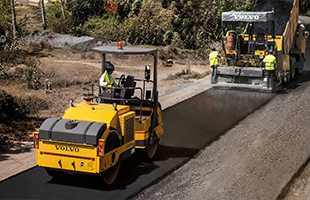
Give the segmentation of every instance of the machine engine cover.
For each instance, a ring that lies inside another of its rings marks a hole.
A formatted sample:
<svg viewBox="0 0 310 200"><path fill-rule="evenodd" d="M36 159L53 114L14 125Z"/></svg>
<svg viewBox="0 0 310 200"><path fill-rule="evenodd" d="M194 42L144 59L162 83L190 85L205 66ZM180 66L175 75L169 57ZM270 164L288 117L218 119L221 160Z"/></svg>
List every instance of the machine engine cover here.
<svg viewBox="0 0 310 200"><path fill-rule="evenodd" d="M39 130L39 139L47 139L61 141L88 144L97 145L98 141L102 136L107 127L106 123L102 123L83 121L75 121L64 119L49 118L44 121Z"/></svg>

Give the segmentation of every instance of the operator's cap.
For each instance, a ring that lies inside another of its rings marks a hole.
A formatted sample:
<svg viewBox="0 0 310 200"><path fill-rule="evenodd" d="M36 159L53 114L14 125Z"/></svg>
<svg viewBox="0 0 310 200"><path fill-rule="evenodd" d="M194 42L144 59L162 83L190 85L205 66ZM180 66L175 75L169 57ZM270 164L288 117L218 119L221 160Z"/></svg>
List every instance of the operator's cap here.
<svg viewBox="0 0 310 200"><path fill-rule="evenodd" d="M270 48L269 53L273 53L273 49L271 49Z"/></svg>
<svg viewBox="0 0 310 200"><path fill-rule="evenodd" d="M214 46L213 47L212 45L211 50L216 50Z"/></svg>

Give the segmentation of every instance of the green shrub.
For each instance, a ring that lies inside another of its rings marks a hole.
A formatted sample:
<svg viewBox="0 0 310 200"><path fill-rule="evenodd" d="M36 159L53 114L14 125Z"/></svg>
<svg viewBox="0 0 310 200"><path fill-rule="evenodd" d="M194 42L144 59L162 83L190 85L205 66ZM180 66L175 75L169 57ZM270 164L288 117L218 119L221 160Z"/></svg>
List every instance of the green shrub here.
<svg viewBox="0 0 310 200"><path fill-rule="evenodd" d="M21 117L26 113L21 112L23 111L15 100L13 96L10 95L4 91L0 91L0 111L1 109L0 116L0 123L3 124L9 124L11 121Z"/></svg>
<svg viewBox="0 0 310 200"><path fill-rule="evenodd" d="M42 80L45 76L44 72L40 69L34 64L33 65L31 61L29 64L28 62L26 73L27 84L29 89L37 90L38 89L42 86Z"/></svg>
<svg viewBox="0 0 310 200"><path fill-rule="evenodd" d="M92 37L96 38L100 38L105 40L116 41L123 40L124 36L122 35L123 25L119 18L113 16L109 14L105 14L106 15L91 18L85 23L82 29L83 32Z"/></svg>
<svg viewBox="0 0 310 200"><path fill-rule="evenodd" d="M20 119L24 117L28 114L33 116L33 115L37 116L39 111L42 110L48 109L48 104L46 101L35 96L21 97L15 97L11 95L4 91L0 91L0 124L8 125L9 124L13 121L19 120Z"/></svg>
<svg viewBox="0 0 310 200"><path fill-rule="evenodd" d="M58 1L52 1L54 2L49 2L46 8L46 19L48 28L52 30L53 32L62 33L67 33L69 29L70 28L66 25L71 23L71 17L67 17L67 21L64 21L64 19L62 15L61 6L60 2ZM65 9L66 16L69 16L68 13L69 12Z"/></svg>

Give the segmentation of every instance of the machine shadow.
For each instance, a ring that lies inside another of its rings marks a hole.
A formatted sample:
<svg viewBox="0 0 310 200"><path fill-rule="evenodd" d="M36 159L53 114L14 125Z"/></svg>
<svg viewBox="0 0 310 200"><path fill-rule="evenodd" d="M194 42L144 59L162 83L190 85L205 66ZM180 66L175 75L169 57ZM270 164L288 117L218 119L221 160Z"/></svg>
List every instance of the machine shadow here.
<svg viewBox="0 0 310 200"><path fill-rule="evenodd" d="M143 175L148 174L161 167L155 163L167 160L171 158L183 158L183 163L196 155L199 151L199 149L176 147L167 146L159 145L155 156L151 159L144 154L146 152L139 152L134 156L123 161L120 168L118 175L114 183L110 185L105 184L101 176L93 176L78 174L68 175L70 174L65 174L61 179L57 178L53 178L47 183L55 184L71 186L106 191L121 190L125 190L128 186L138 181L139 177ZM179 167L176 163L176 166L170 167L172 168L165 171L170 172L174 167Z"/></svg>
<svg viewBox="0 0 310 200"><path fill-rule="evenodd" d="M302 83L309 82L310 80L310 71L303 71L305 72L301 75L297 77L288 83L287 84L286 83L284 87L287 89L295 89L301 86Z"/></svg>

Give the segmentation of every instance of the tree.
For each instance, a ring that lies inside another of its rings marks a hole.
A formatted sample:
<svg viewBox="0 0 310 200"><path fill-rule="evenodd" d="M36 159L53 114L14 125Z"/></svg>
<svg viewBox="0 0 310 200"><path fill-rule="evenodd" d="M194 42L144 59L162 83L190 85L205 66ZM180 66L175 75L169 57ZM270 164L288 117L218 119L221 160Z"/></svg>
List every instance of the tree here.
<svg viewBox="0 0 310 200"><path fill-rule="evenodd" d="M15 40L17 32L16 29L16 17L15 13L14 0L10 0L11 6L12 21L12 25L13 37Z"/></svg>
<svg viewBox="0 0 310 200"><path fill-rule="evenodd" d="M43 29L44 30L46 30L46 24L45 13L44 4L44 0L40 0L39 4L40 2L40 4L42 15Z"/></svg>
<svg viewBox="0 0 310 200"><path fill-rule="evenodd" d="M64 7L64 1L63 0L59 0L61 5L61 7L63 18L66 24L66 17Z"/></svg>

